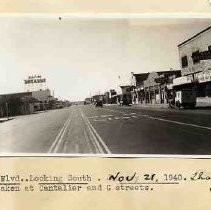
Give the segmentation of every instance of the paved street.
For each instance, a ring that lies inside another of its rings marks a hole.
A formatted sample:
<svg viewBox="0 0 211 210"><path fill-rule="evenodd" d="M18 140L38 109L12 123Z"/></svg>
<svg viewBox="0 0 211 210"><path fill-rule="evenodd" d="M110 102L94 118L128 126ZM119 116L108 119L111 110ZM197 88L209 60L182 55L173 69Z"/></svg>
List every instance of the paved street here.
<svg viewBox="0 0 211 210"><path fill-rule="evenodd" d="M5 122L0 123L0 153L60 153L85 153L140 154L211 154L211 110L180 110L156 109L132 107L104 106L104 108L96 108L87 104L86 106L73 106L69 108L55 110L29 115L15 117L15 119Z"/></svg>

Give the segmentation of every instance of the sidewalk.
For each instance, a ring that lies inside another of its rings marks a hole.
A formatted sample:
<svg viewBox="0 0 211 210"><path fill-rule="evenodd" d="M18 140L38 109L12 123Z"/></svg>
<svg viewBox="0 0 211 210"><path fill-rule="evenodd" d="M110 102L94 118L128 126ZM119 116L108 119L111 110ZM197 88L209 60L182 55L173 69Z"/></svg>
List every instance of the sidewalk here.
<svg viewBox="0 0 211 210"><path fill-rule="evenodd" d="M197 98L197 105L195 106L200 107L210 107L211 109L211 99L209 98Z"/></svg>
<svg viewBox="0 0 211 210"><path fill-rule="evenodd" d="M13 117L8 118L10 119L6 118L0 118L0 123L1 123L12 120L15 118Z"/></svg>
<svg viewBox="0 0 211 210"><path fill-rule="evenodd" d="M167 104L143 104L139 103L141 104L132 104L132 106L137 107L152 108L167 108L170 106Z"/></svg>
<svg viewBox="0 0 211 210"><path fill-rule="evenodd" d="M160 109L168 109L169 107L169 105L165 103L166 104L144 104L138 103L140 104L131 104L133 105L129 107L144 108ZM210 109L211 111L211 102L207 101L197 101L196 108L197 109ZM107 106L118 106L118 104L106 104L108 105L104 105Z"/></svg>

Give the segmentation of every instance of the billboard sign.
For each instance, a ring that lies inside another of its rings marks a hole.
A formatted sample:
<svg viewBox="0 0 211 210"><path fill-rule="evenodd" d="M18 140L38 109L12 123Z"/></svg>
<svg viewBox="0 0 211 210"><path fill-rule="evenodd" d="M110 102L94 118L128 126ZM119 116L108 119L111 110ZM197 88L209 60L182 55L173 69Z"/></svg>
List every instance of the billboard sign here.
<svg viewBox="0 0 211 210"><path fill-rule="evenodd" d="M41 75L32 75L34 76L29 76L28 79L24 80L24 83L26 84L30 84L45 83L46 81L46 79L41 77Z"/></svg>

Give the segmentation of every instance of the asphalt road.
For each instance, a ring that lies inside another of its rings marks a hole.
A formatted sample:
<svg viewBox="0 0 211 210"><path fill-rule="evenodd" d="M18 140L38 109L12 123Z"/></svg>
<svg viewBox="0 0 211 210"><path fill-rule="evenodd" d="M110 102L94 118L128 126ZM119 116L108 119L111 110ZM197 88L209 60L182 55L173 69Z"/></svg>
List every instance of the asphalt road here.
<svg viewBox="0 0 211 210"><path fill-rule="evenodd" d="M75 106L68 108L57 110L48 111L36 114L16 117L12 120L6 122L0 123L0 154L17 153L63 153L68 154L72 153L93 154L100 153L111 154L211 154L211 110L180 110L158 109L130 107L106 106L102 108L96 108L87 104L86 106Z"/></svg>

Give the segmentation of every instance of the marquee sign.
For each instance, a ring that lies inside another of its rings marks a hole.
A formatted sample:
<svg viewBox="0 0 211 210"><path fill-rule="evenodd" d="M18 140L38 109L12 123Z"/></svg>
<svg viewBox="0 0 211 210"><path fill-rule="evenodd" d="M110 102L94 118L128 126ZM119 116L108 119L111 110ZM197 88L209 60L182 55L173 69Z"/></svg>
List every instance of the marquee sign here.
<svg viewBox="0 0 211 210"><path fill-rule="evenodd" d="M25 84L30 84L45 83L46 81L46 79L41 77L41 75L32 75L34 76L29 76L28 79L24 80Z"/></svg>

